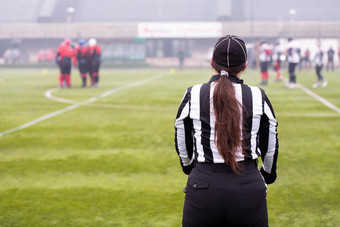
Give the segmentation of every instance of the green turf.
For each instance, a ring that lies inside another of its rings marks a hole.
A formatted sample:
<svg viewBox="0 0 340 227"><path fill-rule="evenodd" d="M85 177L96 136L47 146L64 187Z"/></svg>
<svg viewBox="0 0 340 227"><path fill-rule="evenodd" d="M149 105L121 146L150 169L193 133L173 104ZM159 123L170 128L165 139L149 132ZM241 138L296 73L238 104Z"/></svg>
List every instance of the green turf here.
<svg viewBox="0 0 340 227"><path fill-rule="evenodd" d="M124 89L87 105L81 106L23 129L4 135L0 137L0 226L162 226L167 227L180 226L184 194L182 190L186 182L186 177L181 171L177 155L174 149L174 130L173 125L177 109L186 88L190 85L207 81L212 73L210 69L193 69L171 73L170 69L106 70L102 69L100 87L82 89L78 71L73 73L73 88L54 91L53 95L76 102L81 102L118 88ZM268 206L270 226L340 226L340 183L339 179L340 163L340 114L311 97L299 89L286 89L283 83L276 83L272 77L268 86L264 87L274 107L279 123L280 154L278 162L278 180L268 187ZM72 105L48 99L44 96L47 90L57 87L57 70L27 69L0 69L0 133ZM340 72L323 72L330 85L323 89L311 89L316 77L313 71L298 72L298 82L340 108ZM260 80L258 72L247 71L243 78L249 84L256 85ZM144 80L159 75L165 75L148 83ZM145 81L138 86L126 87L137 81Z"/></svg>

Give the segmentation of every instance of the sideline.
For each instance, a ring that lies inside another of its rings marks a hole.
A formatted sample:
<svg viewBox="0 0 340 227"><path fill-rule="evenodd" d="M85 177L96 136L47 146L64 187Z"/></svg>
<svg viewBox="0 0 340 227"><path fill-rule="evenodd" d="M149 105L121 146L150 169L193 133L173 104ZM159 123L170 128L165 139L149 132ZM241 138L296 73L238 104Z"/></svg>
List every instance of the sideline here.
<svg viewBox="0 0 340 227"><path fill-rule="evenodd" d="M302 90L307 94L314 98L326 106L335 111L339 114L340 114L340 109L336 106L334 105L324 98L316 94L309 89L299 84L298 83L298 87Z"/></svg>
<svg viewBox="0 0 340 227"><path fill-rule="evenodd" d="M139 86L148 83L152 81L168 75L170 74L168 71L167 73L163 73L149 78L129 84L124 86L118 87L103 93L101 95L93 97L82 102L79 102L67 107L48 114L26 123L17 127L1 132L0 133L0 137L4 135L12 133L19 130L27 128L40 122L48 119L66 112L91 103L103 98L121 91L127 89Z"/></svg>
<svg viewBox="0 0 340 227"><path fill-rule="evenodd" d="M316 94L309 89L303 86L304 85L297 84L297 87L303 91L307 94L309 95L323 104L329 108L335 111L339 114L340 114L340 108L334 105L324 98ZM283 81L287 83L288 81L289 80L285 77L283 77Z"/></svg>

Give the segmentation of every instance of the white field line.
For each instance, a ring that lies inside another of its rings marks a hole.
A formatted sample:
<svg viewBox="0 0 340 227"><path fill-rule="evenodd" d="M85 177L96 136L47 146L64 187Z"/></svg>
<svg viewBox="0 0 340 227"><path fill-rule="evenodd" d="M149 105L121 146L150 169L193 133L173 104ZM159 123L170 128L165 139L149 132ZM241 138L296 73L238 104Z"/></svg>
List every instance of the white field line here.
<svg viewBox="0 0 340 227"><path fill-rule="evenodd" d="M90 103L92 104L88 104L88 106L93 106L107 108L123 109L134 110L154 111L166 112L170 111L174 111L174 109L172 108L166 108L158 107L146 106L126 105L114 104L110 104ZM73 104L77 103L77 101L66 99L56 96L52 95L52 93L58 90L61 90L58 88L54 88L45 92L45 97L52 100L63 103Z"/></svg>
<svg viewBox="0 0 340 227"><path fill-rule="evenodd" d="M89 104L98 100L126 89L135 87L148 83L152 81L160 78L169 74L170 73L164 73L149 78L144 80L139 81L129 84L125 86L118 87L103 93L101 95L93 97L82 102L79 102L67 107L48 114L26 123L17 127L1 132L0 131L0 136L1 136L29 127L38 123L45 120L61 114L79 107L85 105Z"/></svg>
<svg viewBox="0 0 340 227"><path fill-rule="evenodd" d="M307 88L301 85L299 85L297 86L307 94L314 98L329 108L335 111L339 114L340 114L340 109L336 106L334 105L324 98L320 96L319 96Z"/></svg>
<svg viewBox="0 0 340 227"><path fill-rule="evenodd" d="M52 88L54 89L47 90L45 93L45 97L49 98L49 99L57 101L63 103L73 104L77 103L76 101L72 100L70 100L58 97L52 95L52 93L60 89L58 88Z"/></svg>
<svg viewBox="0 0 340 227"><path fill-rule="evenodd" d="M320 96L319 96L307 88L299 84L297 84L298 88L299 88L307 94L314 98L329 108L335 111L339 114L340 114L340 109L336 106L334 105L324 98ZM283 77L285 83L286 82L288 81L287 78Z"/></svg>
<svg viewBox="0 0 340 227"><path fill-rule="evenodd" d="M103 104L97 103L99 104L94 103L93 104L89 104L89 106L93 106L107 108L121 109L132 110L150 111L156 111L163 112L176 111L176 109L175 108L171 108L163 107L165 108L159 107L145 106L129 105L111 104Z"/></svg>

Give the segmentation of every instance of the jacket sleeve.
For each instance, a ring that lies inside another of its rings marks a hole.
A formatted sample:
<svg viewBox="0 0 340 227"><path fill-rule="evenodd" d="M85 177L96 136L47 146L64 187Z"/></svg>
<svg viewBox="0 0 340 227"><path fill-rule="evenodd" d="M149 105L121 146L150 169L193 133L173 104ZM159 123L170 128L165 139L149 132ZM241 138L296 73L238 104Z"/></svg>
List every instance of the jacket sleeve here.
<svg viewBox="0 0 340 227"><path fill-rule="evenodd" d="M175 148L180 160L180 163L184 173L188 175L191 171L193 167L194 162L193 161L194 158L193 153L193 123L191 118L190 120L190 108L191 88L188 89L181 103L176 117L175 124Z"/></svg>
<svg viewBox="0 0 340 227"><path fill-rule="evenodd" d="M277 126L278 126L272 106L268 98L263 90L262 91L263 99L263 114L261 118L259 133L258 141L259 145L259 148L261 152L262 166L260 170L261 173L264 178L266 183L269 184L275 182L277 175L276 171L279 145L278 140Z"/></svg>
<svg viewBox="0 0 340 227"><path fill-rule="evenodd" d="M61 60L60 52L60 48L58 48L56 54L55 60L57 64L60 64Z"/></svg>

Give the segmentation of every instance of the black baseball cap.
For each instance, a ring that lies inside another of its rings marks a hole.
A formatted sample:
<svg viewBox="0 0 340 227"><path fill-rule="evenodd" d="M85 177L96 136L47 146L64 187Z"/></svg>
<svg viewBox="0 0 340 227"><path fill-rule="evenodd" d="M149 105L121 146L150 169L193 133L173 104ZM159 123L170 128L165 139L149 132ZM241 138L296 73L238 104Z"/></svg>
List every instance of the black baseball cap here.
<svg viewBox="0 0 340 227"><path fill-rule="evenodd" d="M238 66L244 64L247 60L247 55L246 46L243 40L236 36L232 35L227 35L225 36L220 38L216 44L214 48L213 55L213 61L222 66L229 67L233 67Z"/></svg>

